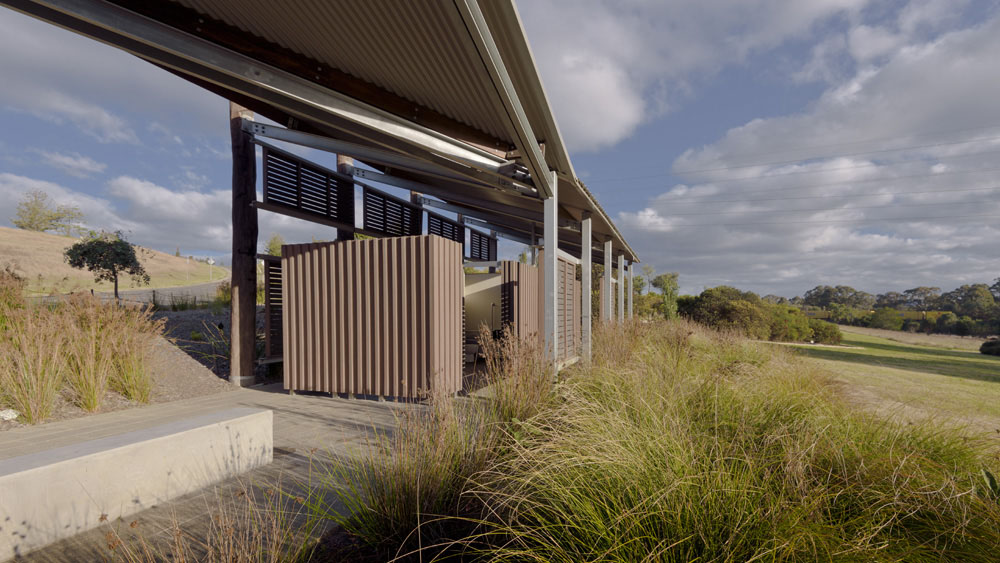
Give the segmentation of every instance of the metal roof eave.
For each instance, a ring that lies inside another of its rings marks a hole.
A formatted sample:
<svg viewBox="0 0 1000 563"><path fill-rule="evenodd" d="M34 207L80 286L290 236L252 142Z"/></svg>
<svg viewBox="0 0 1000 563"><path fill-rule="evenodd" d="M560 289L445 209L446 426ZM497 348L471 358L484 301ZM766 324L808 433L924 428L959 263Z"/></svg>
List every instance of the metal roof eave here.
<svg viewBox="0 0 1000 563"><path fill-rule="evenodd" d="M125 50L193 81L213 84L224 90L255 98L290 115L345 134L348 138L448 168L475 184L510 181L496 171L505 161L493 154L359 101L241 54L103 0L2 0L11 8ZM525 96L542 118L539 124L546 137L546 159L553 158L556 169L561 172L560 195L583 197L595 220L595 234L605 233L630 260L637 261L635 254L607 215L581 183L576 180L536 72L519 74L534 76L534 81L518 76L522 84L514 85L507 75L504 107L517 115L518 95ZM483 42L490 30L482 30L483 16L474 0L458 0L476 22ZM534 135L523 109L514 121L522 120L522 139L526 139L522 154L530 154ZM522 32L520 40L524 45L505 55L512 60L525 57L534 72L534 63ZM490 59L498 72L511 62L498 59L495 45ZM511 3L504 18L520 27L515 7ZM565 206L570 197L561 198L561 208ZM533 178L549 176L532 172Z"/></svg>

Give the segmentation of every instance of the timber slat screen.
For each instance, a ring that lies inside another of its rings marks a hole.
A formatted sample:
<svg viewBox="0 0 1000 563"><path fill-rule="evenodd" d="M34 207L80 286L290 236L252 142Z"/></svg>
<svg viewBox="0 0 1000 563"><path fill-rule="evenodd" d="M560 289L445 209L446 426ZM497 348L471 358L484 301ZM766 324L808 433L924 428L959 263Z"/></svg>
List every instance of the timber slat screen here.
<svg viewBox="0 0 1000 563"><path fill-rule="evenodd" d="M564 360L577 356L579 353L582 340L582 317L581 313L582 303L581 282L576 279L576 265L561 258L558 260L559 270L558 280L559 288L559 298L557 316L558 320L557 329L559 333L557 358Z"/></svg>
<svg viewBox="0 0 1000 563"><path fill-rule="evenodd" d="M428 213L428 233L458 242L463 246L463 255L464 257L465 235L465 227L459 223L432 213Z"/></svg>
<svg viewBox="0 0 1000 563"><path fill-rule="evenodd" d="M354 183L348 177L307 162L289 153L267 146L262 146L263 174L263 203L291 209L303 214L348 225L354 225Z"/></svg>
<svg viewBox="0 0 1000 563"><path fill-rule="evenodd" d="M496 261L497 257L497 239L488 235L479 232L474 229L470 229L470 242L469 255L470 259L478 261Z"/></svg>
<svg viewBox="0 0 1000 563"><path fill-rule="evenodd" d="M542 297L540 269L534 266L511 261L501 261L501 320L504 325L510 325L512 333L519 338L539 338L541 334L541 310L538 305Z"/></svg>
<svg viewBox="0 0 1000 563"><path fill-rule="evenodd" d="M265 316L265 358L280 358L282 354L282 285L281 258L277 256L263 256L264 276Z"/></svg>
<svg viewBox="0 0 1000 563"><path fill-rule="evenodd" d="M365 186L363 190L363 221L365 230L392 237L418 235L422 234L422 208L406 201Z"/></svg>
<svg viewBox="0 0 1000 563"><path fill-rule="evenodd" d="M461 245L435 236L413 236L284 246L282 260L284 311L284 385L286 389L372 396L418 398L436 389L450 394L462 389L462 305L464 288Z"/></svg>

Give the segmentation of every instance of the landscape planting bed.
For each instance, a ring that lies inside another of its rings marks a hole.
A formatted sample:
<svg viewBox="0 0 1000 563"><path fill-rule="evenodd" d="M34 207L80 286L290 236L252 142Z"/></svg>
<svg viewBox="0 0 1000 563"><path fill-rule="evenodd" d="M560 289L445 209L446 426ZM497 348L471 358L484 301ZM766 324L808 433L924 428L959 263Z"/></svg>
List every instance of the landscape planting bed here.
<svg viewBox="0 0 1000 563"><path fill-rule="evenodd" d="M231 389L227 380L217 376L179 348L164 338L157 338L150 366L154 380L154 387L150 403L161 403L230 391ZM89 416L98 413L89 413L72 403L65 392L59 398L52 416L46 422ZM109 390L104 397L101 412L107 412L144 406ZM26 424L16 421L0 421L0 431L26 426Z"/></svg>

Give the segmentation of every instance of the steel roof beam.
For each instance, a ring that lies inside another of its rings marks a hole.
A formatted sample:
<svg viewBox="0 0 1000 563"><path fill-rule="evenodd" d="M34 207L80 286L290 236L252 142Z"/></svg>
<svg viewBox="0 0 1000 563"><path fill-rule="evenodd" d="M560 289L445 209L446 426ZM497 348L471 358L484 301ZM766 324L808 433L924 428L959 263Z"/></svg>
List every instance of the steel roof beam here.
<svg viewBox="0 0 1000 563"><path fill-rule="evenodd" d="M474 42L484 65L489 73L504 109L508 116L512 137L519 152L524 157L536 188L540 191L543 198L551 198L556 191L557 176L550 172L537 138L534 134L492 35L477 0L455 0L455 4L462 16L470 35Z"/></svg>

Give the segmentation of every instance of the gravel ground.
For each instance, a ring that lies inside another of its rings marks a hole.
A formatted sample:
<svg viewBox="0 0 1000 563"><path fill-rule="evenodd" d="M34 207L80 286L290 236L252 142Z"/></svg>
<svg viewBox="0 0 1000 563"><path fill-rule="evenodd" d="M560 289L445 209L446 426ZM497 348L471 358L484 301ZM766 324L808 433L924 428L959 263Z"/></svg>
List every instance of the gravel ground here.
<svg viewBox="0 0 1000 563"><path fill-rule="evenodd" d="M155 382L151 403L160 403L198 397L209 394L232 391L227 379L229 368L229 336L230 314L228 309L214 311L210 309L158 312L153 316L166 319L165 338L157 339L149 366ZM53 414L46 422L89 416L93 415L72 404L68 391L64 391L58 400ZM101 412L107 412L143 406L126 399L110 390L105 396ZM25 426L18 421L0 421L0 431ZM258 366L258 381L267 380L267 366ZM258 311L258 334L263 335L263 309Z"/></svg>
<svg viewBox="0 0 1000 563"><path fill-rule="evenodd" d="M230 336L231 314L228 308L191 309L184 311L167 311L155 313L154 318L162 318L166 320L165 335L181 349L219 377L227 378L229 373ZM258 307L256 318L257 343L259 351L263 351L264 316L262 307ZM267 366L258 366L256 376L259 381L266 378Z"/></svg>

